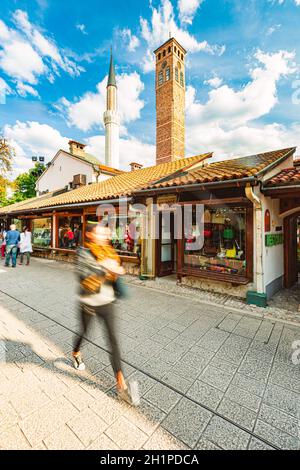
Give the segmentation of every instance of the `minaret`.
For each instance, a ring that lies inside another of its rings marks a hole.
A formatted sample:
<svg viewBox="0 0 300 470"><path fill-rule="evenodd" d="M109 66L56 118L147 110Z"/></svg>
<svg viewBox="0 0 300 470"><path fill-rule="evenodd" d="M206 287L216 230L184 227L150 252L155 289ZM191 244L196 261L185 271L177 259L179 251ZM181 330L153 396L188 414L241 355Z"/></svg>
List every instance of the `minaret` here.
<svg viewBox="0 0 300 470"><path fill-rule="evenodd" d="M112 51L111 53L110 66L107 87L107 103L106 110L103 115L105 127L105 164L110 167L118 169L119 167L119 131L120 123L117 105L117 86L116 81L114 64L113 60Z"/></svg>

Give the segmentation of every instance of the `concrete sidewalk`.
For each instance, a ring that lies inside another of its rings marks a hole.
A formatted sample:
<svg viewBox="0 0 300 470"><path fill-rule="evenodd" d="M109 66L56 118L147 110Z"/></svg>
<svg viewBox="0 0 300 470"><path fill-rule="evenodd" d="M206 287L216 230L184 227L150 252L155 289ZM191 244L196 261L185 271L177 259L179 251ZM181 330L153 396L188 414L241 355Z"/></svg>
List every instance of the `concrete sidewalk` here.
<svg viewBox="0 0 300 470"><path fill-rule="evenodd" d="M106 346L106 339L101 326L96 324L83 348L87 371L79 373L73 369L69 359L75 331L79 328L75 301L75 280L72 266L43 260L32 260L30 267L0 268L0 449L143 449L259 449L276 448L299 449L300 391L300 365L293 365L291 358L293 341L300 340L300 328L262 318L256 318L215 306L136 285L130 285L130 297L119 303L116 314L118 318L122 353L126 375L139 379L142 397L141 407L135 409L117 399L114 390L114 379Z"/></svg>

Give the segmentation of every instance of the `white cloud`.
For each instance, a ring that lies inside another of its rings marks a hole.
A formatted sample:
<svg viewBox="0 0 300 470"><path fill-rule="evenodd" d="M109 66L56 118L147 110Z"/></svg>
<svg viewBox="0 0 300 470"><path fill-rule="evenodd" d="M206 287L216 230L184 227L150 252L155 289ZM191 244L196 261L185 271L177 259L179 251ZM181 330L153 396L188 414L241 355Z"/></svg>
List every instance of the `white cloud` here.
<svg viewBox="0 0 300 470"><path fill-rule="evenodd" d="M89 33L87 33L85 24L78 24L76 25L76 29L78 29L82 34L86 35Z"/></svg>
<svg viewBox="0 0 300 470"><path fill-rule="evenodd" d="M10 87L5 80L0 77L0 105L3 104L5 104L6 98L7 95L13 93Z"/></svg>
<svg viewBox="0 0 300 470"><path fill-rule="evenodd" d="M273 33L277 31L281 28L281 24L276 24L268 28L267 32L266 33L267 36L269 36L273 34Z"/></svg>
<svg viewBox="0 0 300 470"><path fill-rule="evenodd" d="M203 1L204 0L178 0L179 17L181 22L183 23L192 24L195 15L199 7Z"/></svg>
<svg viewBox="0 0 300 470"><path fill-rule="evenodd" d="M52 84L61 69L72 76L78 76L83 69L68 57L65 52L60 50L53 40L49 39L38 30L36 26L32 25L29 21L27 13L21 10L16 10L13 15L13 19L15 24L15 28L8 28L4 22L0 20L0 68L10 79L16 86L17 91L24 96L24 89L38 97L38 93L33 91L33 85L37 84L40 76L46 76Z"/></svg>
<svg viewBox="0 0 300 470"><path fill-rule="evenodd" d="M38 92L31 86L27 84L21 83L23 82L18 82L17 87L17 92L18 92L20 96L24 97L28 94L35 96L39 96Z"/></svg>
<svg viewBox="0 0 300 470"><path fill-rule="evenodd" d="M87 92L77 101L72 103L64 98L61 99L57 106L61 113L66 117L69 124L74 126L83 131L87 131L93 128L103 127L103 113L106 108L106 96L107 76L97 86L97 92ZM144 85L138 73L135 72L130 74L122 74L117 76L118 94L118 101L120 117L123 126L130 122L134 121L140 117L140 113L144 105L144 101L140 99L140 95L144 88ZM123 133L127 131L123 128Z"/></svg>
<svg viewBox="0 0 300 470"><path fill-rule="evenodd" d="M229 127L240 125L268 114L277 102L277 92L276 85L279 79L296 71L293 60L295 57L295 52L280 51L273 54L264 53L258 49L254 57L261 64L251 70L251 80L241 89L237 91L225 84L218 88L210 91L207 103L203 105L195 99L195 90L192 86L187 88L187 110L191 123L202 122L207 124L214 123Z"/></svg>
<svg viewBox="0 0 300 470"><path fill-rule="evenodd" d="M196 99L196 90L191 86L187 88L186 104L187 120L186 128L187 132L188 153L194 154L206 151L214 151L216 156L220 158L247 154L254 152L297 145L300 140L300 123L296 123L289 127L275 123L264 125L254 121L269 114L278 101L277 94L277 86L280 79L295 72L294 60L295 54L287 51L280 51L273 54L269 54L257 51L254 57L259 63L250 73L251 79L242 89L235 90L227 85L222 86L209 92L207 101L204 105Z"/></svg>
<svg viewBox="0 0 300 470"><path fill-rule="evenodd" d="M124 29L120 32L122 39L126 41L128 50L131 52L133 52L139 47L140 43L140 41L138 37L133 34L129 28L125 28L127 29Z"/></svg>
<svg viewBox="0 0 300 470"><path fill-rule="evenodd" d="M222 85L223 81L224 80L220 78L216 76L212 78L205 81L204 80L204 84L210 85L210 86L214 88L218 88Z"/></svg>
<svg viewBox="0 0 300 470"><path fill-rule="evenodd" d="M31 159L32 155L38 155L45 156L46 160L47 161L51 160L58 150L61 148L68 150L68 138L62 136L59 131L48 125L33 121L22 122L18 121L12 126L8 125L4 126L3 133L4 137L9 141L16 151L16 155L14 165L14 176L19 173L25 171L33 166Z"/></svg>
<svg viewBox="0 0 300 470"><path fill-rule="evenodd" d="M176 22L174 10L170 0L161 0L161 5L157 8L152 7L152 17L149 23L147 19L141 18L140 21L142 38L147 42L147 50L143 62L143 71L148 72L154 70L155 66L153 51L154 50L169 38L169 33L178 40L187 51L191 53L195 53L200 51L204 51L213 54L222 55L225 50L225 46L211 45L206 41L199 42L197 39L186 30L179 27Z"/></svg>
<svg viewBox="0 0 300 470"><path fill-rule="evenodd" d="M147 144L139 140L132 137L128 138L120 138L120 169L129 170L129 164L132 162L137 162L142 164L145 166L155 165L156 145ZM94 136L87 139L87 145L88 143L87 151L96 156L102 161L104 161L105 149L105 136Z"/></svg>

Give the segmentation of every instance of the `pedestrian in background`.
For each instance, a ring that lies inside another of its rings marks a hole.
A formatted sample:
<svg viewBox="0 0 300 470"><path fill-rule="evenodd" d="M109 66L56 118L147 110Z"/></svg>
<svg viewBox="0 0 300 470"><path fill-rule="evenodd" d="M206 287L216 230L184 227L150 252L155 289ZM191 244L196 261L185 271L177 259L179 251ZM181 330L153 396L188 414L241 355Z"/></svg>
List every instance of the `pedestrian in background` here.
<svg viewBox="0 0 300 470"><path fill-rule="evenodd" d="M17 257L18 249L18 245L20 241L20 233L16 228L16 224L11 224L10 229L7 233L5 238L6 242L6 251L5 266L9 268L10 261L10 259L12 263L12 267L15 268L16 266Z"/></svg>
<svg viewBox="0 0 300 470"><path fill-rule="evenodd" d="M31 242L32 237L31 232L26 228L28 227L24 227L20 237L20 263L18 264L22 265L24 256L26 257L26 265L27 267L30 263L30 255L32 252L32 240Z"/></svg>

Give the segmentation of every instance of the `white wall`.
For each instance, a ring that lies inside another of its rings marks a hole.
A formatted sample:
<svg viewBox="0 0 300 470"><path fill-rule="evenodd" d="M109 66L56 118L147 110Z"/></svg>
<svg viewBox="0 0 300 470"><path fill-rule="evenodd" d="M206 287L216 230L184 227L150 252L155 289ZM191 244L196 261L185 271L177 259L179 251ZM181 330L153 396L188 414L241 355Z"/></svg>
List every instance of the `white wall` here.
<svg viewBox="0 0 300 470"><path fill-rule="evenodd" d="M46 191L54 191L63 188L71 182L73 181L73 176L79 174L84 174L87 178L87 184L95 181L93 167L61 151L48 169L41 177L37 183L37 187L36 188L39 193Z"/></svg>

